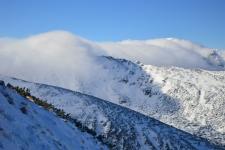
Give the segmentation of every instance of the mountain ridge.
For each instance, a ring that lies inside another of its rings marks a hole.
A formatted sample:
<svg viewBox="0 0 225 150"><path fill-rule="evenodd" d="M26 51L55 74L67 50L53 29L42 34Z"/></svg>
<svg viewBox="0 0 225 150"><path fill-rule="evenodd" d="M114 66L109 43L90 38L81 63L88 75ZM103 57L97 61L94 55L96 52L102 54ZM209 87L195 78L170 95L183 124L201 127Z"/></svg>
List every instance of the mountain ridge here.
<svg viewBox="0 0 225 150"><path fill-rule="evenodd" d="M71 149L107 149L107 148L91 136L84 132L82 132L76 127L73 124L66 122L52 113L35 104L29 100L25 98L20 95L14 90L5 86L4 82L0 81L0 102L1 100L0 109L0 149L4 150L9 149L45 149L66 149L64 150Z"/></svg>
<svg viewBox="0 0 225 150"><path fill-rule="evenodd" d="M224 104L224 94L225 86L224 88L225 78L224 71L208 71L197 69L192 69L192 70L173 67L156 67L133 62L122 59L116 59L112 57L100 57L97 62L101 64L107 73L102 76L93 78L92 82L81 81L77 91L97 97L131 109L141 113L188 132L208 139L218 144L224 144L225 138L224 130L225 126L223 122ZM22 88L27 86L22 84ZM26 87L31 89L33 87Z"/></svg>
<svg viewBox="0 0 225 150"><path fill-rule="evenodd" d="M73 117L81 121L83 125L88 127L92 129L102 136L103 141L107 143L111 141L111 144L115 143L114 148L118 149L140 149L138 148L145 149L168 149L166 148L172 149L176 148L181 149L202 149L200 148L209 149L221 149L221 147L214 146L210 146L206 140L196 137L167 125L164 124L154 119L150 118L132 110L120 106L97 98L61 88L53 87L46 85L41 85L35 84L36 88L40 91L35 91L47 99L58 108L63 109ZM59 96L63 98L63 100L58 100Z"/></svg>

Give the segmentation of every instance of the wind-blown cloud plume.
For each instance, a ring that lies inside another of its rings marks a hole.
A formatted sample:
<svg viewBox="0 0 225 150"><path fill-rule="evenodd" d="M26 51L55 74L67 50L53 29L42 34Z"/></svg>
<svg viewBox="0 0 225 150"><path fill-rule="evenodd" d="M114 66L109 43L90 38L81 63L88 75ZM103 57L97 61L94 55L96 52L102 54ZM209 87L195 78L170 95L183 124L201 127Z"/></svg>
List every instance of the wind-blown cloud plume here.
<svg viewBox="0 0 225 150"><path fill-rule="evenodd" d="M54 31L20 39L0 38L0 74L19 78L31 81L45 83L64 87L75 90L80 81L84 81L89 82L89 79L97 77L101 80L101 76L107 76L102 69L100 65L96 60L97 56L106 55L133 60L138 60L146 64L161 66L176 66L188 68L221 69L225 69L220 65L224 63L224 57L213 53L213 50L200 46L184 40L172 39L160 39L141 41L130 40L119 42L103 42L99 43L90 41L74 35L68 32L62 31Z"/></svg>
<svg viewBox="0 0 225 150"><path fill-rule="evenodd" d="M215 59L221 59L216 62L212 62L207 58L214 52L213 50L193 43L189 41L171 38L167 38L163 39L146 40L142 41L134 40L129 40L118 42L108 42L98 43L109 53L107 54L112 56L122 58L126 58L132 60L139 60L145 64L149 64L159 66L174 66L188 68L198 68L214 70L224 69L216 66L219 64L224 63L224 59L219 56Z"/></svg>
<svg viewBox="0 0 225 150"><path fill-rule="evenodd" d="M75 81L84 80L88 78L92 71L98 67L94 62L95 56L104 55L104 51L103 51L95 44L91 42L81 38L73 35L67 32L59 31L55 31L34 36L23 39L0 39L0 74L11 76L31 81L45 83L65 87L69 87L74 89L78 83L74 83Z"/></svg>

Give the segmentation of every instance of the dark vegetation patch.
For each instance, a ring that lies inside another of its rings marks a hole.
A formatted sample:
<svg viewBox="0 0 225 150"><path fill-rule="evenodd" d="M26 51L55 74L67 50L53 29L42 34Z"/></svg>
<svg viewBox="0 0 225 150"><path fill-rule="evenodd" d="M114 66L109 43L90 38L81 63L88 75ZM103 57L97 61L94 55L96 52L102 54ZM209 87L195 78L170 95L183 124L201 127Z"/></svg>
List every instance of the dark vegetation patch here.
<svg viewBox="0 0 225 150"><path fill-rule="evenodd" d="M14 102L10 95L6 92L2 92L3 95L7 100L9 104L14 105ZM0 85L4 88L5 88L5 84L3 80L2 82L0 79Z"/></svg>

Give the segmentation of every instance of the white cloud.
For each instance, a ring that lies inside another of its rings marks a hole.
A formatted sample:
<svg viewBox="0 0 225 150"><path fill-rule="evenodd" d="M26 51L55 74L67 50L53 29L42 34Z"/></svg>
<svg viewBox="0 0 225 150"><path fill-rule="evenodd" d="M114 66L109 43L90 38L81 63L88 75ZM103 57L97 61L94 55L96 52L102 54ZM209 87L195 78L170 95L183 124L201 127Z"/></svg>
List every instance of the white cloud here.
<svg viewBox="0 0 225 150"><path fill-rule="evenodd" d="M115 42L99 43L100 46L107 51L108 55L121 58L126 58L132 60L139 60L145 64L149 64L159 66L175 66L187 68L192 68L215 69L219 69L214 66L209 65L209 63L205 60L208 56L214 50L189 42L189 41L170 38L163 39L158 39L141 41L135 40L128 40L119 42Z"/></svg>
<svg viewBox="0 0 225 150"><path fill-rule="evenodd" d="M68 88L76 90L80 81L84 81L89 82L89 78L96 78L101 79L101 76L108 76L104 74L96 60L95 56L104 55L111 55L115 57L124 58L134 60L139 60L146 64L150 64L160 66L171 66L171 65L189 68L201 68L212 69L212 67L203 59L213 51L187 41L174 39L162 39L139 41L130 40L119 42L108 42L98 43L87 40L64 31L54 31L37 35L22 39L12 39L0 38L0 74L11 76L31 81L44 83Z"/></svg>
<svg viewBox="0 0 225 150"><path fill-rule="evenodd" d="M73 81L77 81L85 79L83 78L88 78L92 71L99 66L93 65L95 62L94 60L96 55L104 55L104 51L103 51L95 44L79 37L77 37L67 32L59 31L55 31L34 36L23 39L0 39L0 74L11 76L32 81L46 83L74 89L78 83L70 83Z"/></svg>

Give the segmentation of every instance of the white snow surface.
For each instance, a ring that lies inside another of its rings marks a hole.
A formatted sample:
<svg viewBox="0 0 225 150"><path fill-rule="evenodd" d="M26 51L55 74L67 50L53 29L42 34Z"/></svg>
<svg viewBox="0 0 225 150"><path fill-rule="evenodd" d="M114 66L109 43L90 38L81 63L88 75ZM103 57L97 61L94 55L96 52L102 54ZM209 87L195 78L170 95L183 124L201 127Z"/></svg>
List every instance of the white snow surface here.
<svg viewBox="0 0 225 150"><path fill-rule="evenodd" d="M29 150L54 150L60 150L85 149L91 149L89 150L98 149L108 149L98 142L98 141L88 134L84 132L82 132L76 127L72 124L65 122L52 113L36 105L32 102L24 98L17 94L14 90L10 89L5 86L1 84L0 87L0 149L5 150L22 150L20 149ZM20 108L26 108L26 112L22 112Z"/></svg>
<svg viewBox="0 0 225 150"><path fill-rule="evenodd" d="M85 126L94 131L98 137L101 137L105 143L108 143L112 149L136 149L151 150L149 149L165 150L169 149L173 150L178 149L189 150L204 150L223 149L220 145L215 146L204 139L192 135L167 125L152 118L142 114L118 105L99 99L95 97L80 93L52 86L42 84L38 84L15 79L10 79L12 84L16 84L22 86L28 87L34 95L41 98L46 100L51 103L57 107L66 111L66 112L71 114L71 116L81 122L83 126ZM63 128L59 130L64 131ZM47 116L41 116L45 118ZM100 145L96 145L97 148ZM46 123L50 122L48 120ZM70 132L73 134L73 131Z"/></svg>
<svg viewBox="0 0 225 150"><path fill-rule="evenodd" d="M93 79L86 81L79 81L77 88L76 86L77 91L94 96L131 109L161 121L182 130L205 138L217 144L225 145L225 108L225 71L209 71L198 69L185 69L173 67L158 67L136 63L122 59L116 59L112 57L99 57L97 61L103 69L102 72L92 72ZM41 96L40 93L36 92L36 88L15 80L1 76L1 79L17 85L31 89L37 96ZM60 106L64 98L62 97L56 104ZM52 99L49 97L43 97L47 99ZM101 73L101 77L97 75Z"/></svg>

